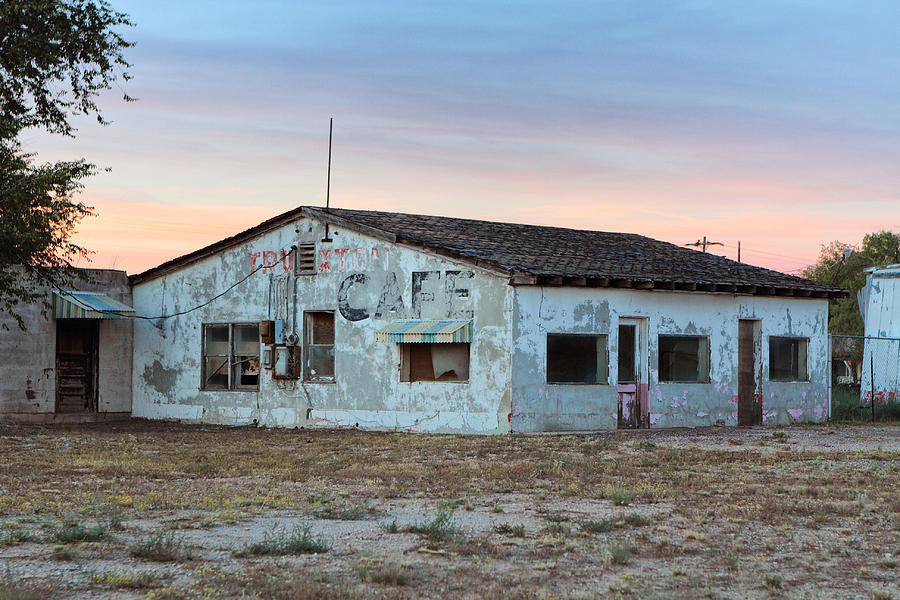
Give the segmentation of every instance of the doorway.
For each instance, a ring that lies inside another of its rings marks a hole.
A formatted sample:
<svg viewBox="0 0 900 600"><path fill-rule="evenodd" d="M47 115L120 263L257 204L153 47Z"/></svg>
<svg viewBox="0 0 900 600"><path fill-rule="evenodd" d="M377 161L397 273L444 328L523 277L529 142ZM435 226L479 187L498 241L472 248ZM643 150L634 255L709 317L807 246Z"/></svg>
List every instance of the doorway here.
<svg viewBox="0 0 900 600"><path fill-rule="evenodd" d="M745 426L760 425L762 421L762 396L760 388L761 376L759 376L760 354L760 320L739 320L738 363L738 425Z"/></svg>
<svg viewBox="0 0 900 600"><path fill-rule="evenodd" d="M97 353L99 333L99 319L57 319L56 324L56 394L55 413L74 413L97 412Z"/></svg>
<svg viewBox="0 0 900 600"><path fill-rule="evenodd" d="M649 371L647 318L623 318L619 320L617 347L618 361L618 377L617 381L618 403L618 428L649 428Z"/></svg>

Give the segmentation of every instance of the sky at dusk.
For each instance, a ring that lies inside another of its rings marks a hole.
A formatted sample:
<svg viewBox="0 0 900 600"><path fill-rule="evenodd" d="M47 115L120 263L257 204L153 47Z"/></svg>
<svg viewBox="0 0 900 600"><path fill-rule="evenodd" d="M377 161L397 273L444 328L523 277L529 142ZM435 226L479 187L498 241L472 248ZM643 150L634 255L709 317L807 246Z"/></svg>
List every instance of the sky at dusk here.
<svg viewBox="0 0 900 600"><path fill-rule="evenodd" d="M101 99L108 128L83 119L74 141L30 131L22 141L43 160L83 157L111 170L88 180L83 197L100 215L83 221L76 240L97 252L89 266L138 272L228 236L299 205L324 205L329 117L335 117L331 205L636 233L683 245L705 235L726 245L712 250L735 259L738 239L746 262L791 272L815 261L821 244L834 240L856 243L869 231L900 230L900 5L896 1L848 2L375 2L110 0L114 8L130 14L137 26L123 33L138 44L127 53L134 79L121 87L138 102L123 103L118 87Z"/></svg>

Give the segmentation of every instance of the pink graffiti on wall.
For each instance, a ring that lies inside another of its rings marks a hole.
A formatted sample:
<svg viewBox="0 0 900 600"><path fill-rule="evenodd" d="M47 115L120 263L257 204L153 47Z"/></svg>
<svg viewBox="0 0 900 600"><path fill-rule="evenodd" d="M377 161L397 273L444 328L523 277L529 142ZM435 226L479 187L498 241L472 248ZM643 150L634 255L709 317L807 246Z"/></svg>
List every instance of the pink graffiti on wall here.
<svg viewBox="0 0 900 600"><path fill-rule="evenodd" d="M259 262L262 267L262 273L273 273L277 271L279 264L285 273L293 272L295 258L294 253L289 250L282 249L278 252L268 250L259 252L248 252L248 257L250 260L250 272L256 270Z"/></svg>
<svg viewBox="0 0 900 600"><path fill-rule="evenodd" d="M368 271L389 249L376 247L358 247L356 248L344 248L322 249L318 251L319 264L318 269L319 273L352 271Z"/></svg>

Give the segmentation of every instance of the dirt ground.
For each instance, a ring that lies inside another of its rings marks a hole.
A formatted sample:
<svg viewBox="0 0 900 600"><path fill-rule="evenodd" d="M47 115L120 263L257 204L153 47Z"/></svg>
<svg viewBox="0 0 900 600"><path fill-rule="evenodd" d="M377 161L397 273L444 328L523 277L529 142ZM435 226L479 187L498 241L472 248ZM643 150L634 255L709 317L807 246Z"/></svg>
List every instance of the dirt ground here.
<svg viewBox="0 0 900 600"><path fill-rule="evenodd" d="M694 598L900 598L900 425L845 425L610 432L578 435L438 436L352 431L270 430L133 422L90 426L0 426L0 599L75 598L205 599L210 598Z"/></svg>

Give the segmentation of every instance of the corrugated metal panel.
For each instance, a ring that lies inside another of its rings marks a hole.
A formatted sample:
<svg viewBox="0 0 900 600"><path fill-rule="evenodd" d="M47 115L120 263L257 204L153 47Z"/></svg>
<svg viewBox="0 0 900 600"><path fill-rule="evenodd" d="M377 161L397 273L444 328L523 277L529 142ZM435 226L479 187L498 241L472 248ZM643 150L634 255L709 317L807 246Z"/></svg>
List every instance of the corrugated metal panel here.
<svg viewBox="0 0 900 600"><path fill-rule="evenodd" d="M375 333L375 341L382 342L407 343L470 343L472 339L472 322L468 320L405 320L394 322L381 330Z"/></svg>
<svg viewBox="0 0 900 600"><path fill-rule="evenodd" d="M54 291L52 300L54 317L58 319L65 318L98 319L116 319L121 318L125 315L135 312L133 308L123 303L113 299L101 293L89 292L63 291L65 292Z"/></svg>

